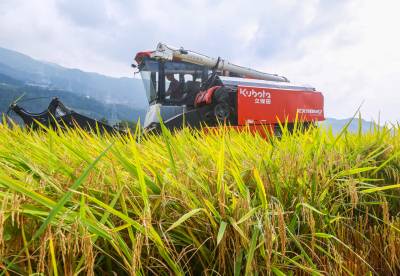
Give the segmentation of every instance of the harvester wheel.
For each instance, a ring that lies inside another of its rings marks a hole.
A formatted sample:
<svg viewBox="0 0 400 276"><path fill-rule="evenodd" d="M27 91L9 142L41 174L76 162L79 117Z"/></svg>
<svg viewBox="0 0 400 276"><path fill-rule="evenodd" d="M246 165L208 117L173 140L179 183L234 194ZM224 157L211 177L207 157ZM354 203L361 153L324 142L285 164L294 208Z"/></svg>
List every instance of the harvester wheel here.
<svg viewBox="0 0 400 276"><path fill-rule="evenodd" d="M234 116L234 104L231 99L230 95L231 89L224 87L222 87L215 91L213 95L213 99L214 107L213 109L214 113L214 117L218 122L223 123L232 123L231 120Z"/></svg>
<svg viewBox="0 0 400 276"><path fill-rule="evenodd" d="M218 103L214 108L214 114L216 119L220 122L224 122L229 119L230 116L232 111L230 105L225 102L221 102L223 103Z"/></svg>

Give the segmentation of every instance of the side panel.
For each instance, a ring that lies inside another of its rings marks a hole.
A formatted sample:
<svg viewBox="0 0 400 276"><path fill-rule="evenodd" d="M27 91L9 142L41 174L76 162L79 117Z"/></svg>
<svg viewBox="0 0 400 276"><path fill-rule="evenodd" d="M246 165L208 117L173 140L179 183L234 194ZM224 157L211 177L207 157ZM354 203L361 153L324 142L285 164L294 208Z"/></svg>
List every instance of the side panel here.
<svg viewBox="0 0 400 276"><path fill-rule="evenodd" d="M296 118L297 113L300 121L320 121L324 120L323 104L324 105L322 93L298 90L284 90L278 89L243 86L238 86L238 91L237 95L238 99L238 125L255 124L273 124L279 121L283 122L287 121L292 123Z"/></svg>

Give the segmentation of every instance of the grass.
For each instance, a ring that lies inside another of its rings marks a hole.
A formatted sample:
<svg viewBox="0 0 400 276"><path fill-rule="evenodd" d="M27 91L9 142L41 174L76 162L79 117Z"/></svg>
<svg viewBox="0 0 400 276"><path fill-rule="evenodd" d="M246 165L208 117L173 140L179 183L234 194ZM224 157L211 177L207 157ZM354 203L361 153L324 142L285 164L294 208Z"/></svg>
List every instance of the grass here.
<svg viewBox="0 0 400 276"><path fill-rule="evenodd" d="M0 267L3 275L26 275L34 273L49 275L114 275L164 275L175 274L180 275L307 274L346 274L351 275L378 274L387 275L400 273L400 200L400 136L398 127L377 127L366 133L348 133L345 129L338 135L318 127L290 134L284 128L280 138L272 137L265 139L257 135L221 129L207 134L186 129L174 134L164 130L161 136L141 137L138 133L126 136L97 136L80 130L36 132L0 125Z"/></svg>

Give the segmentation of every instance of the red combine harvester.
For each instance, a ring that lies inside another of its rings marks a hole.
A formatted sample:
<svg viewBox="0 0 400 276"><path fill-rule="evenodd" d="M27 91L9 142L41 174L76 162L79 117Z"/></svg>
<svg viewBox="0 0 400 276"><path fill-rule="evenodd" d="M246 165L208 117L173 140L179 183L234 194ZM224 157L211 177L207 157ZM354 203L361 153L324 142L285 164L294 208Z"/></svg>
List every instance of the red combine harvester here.
<svg viewBox="0 0 400 276"><path fill-rule="evenodd" d="M144 122L144 126L147 131L161 131L160 118L169 130L179 129L186 125L193 128L208 127L214 127L224 123L237 129L248 128L252 131L262 134L266 131L274 133L280 133L279 122L287 123L290 130L296 119L307 127L314 122L324 120L323 103L323 95L312 87L290 83L285 77L261 72L233 64L220 58L213 58L180 48L176 48L159 43L155 51L138 52L133 67L138 68L141 74L149 103L149 109ZM8 114L11 110L20 116L26 125L39 130L41 125L50 126L56 129L60 127L73 127L78 126L89 131L97 129L101 132L122 132L117 128L113 127L75 112L67 108L57 98L52 101L47 109L40 113L31 113L26 111L15 102L11 104Z"/></svg>
<svg viewBox="0 0 400 276"><path fill-rule="evenodd" d="M282 76L265 73L233 64L220 58L213 58L180 48L173 47L159 43L155 51L147 51L137 53L133 67L137 68L141 74L149 103L149 109L144 122L145 129L149 131L160 131L160 116L168 130L178 129L185 125L195 128L199 128L203 126L213 127L223 123L240 129L247 126L254 131L264 131L269 128L272 132L280 132L279 122L286 122L290 127L296 119L305 125L324 120L323 101L323 95L312 87L290 83L288 79Z"/></svg>

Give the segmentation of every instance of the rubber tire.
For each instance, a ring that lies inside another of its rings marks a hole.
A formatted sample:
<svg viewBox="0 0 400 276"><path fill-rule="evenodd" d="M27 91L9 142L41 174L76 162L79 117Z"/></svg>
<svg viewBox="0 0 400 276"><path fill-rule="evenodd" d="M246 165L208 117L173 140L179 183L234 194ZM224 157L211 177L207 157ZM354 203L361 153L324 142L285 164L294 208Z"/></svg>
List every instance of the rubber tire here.
<svg viewBox="0 0 400 276"><path fill-rule="evenodd" d="M233 92L231 88L221 87L214 92L212 101L213 103L213 116L217 123L219 122L222 123L232 123L233 120L236 116L236 112L234 103L230 94L231 93ZM224 113L226 113L222 116L220 116Z"/></svg>

